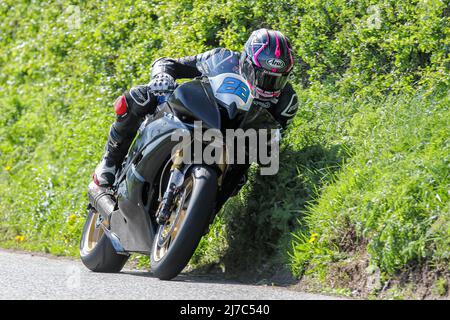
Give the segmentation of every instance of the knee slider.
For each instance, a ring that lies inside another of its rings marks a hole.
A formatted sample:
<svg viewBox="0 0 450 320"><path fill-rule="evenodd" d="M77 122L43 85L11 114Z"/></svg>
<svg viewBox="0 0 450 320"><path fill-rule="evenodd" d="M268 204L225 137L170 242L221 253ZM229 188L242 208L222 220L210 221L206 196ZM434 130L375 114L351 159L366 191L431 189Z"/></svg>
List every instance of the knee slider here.
<svg viewBox="0 0 450 320"><path fill-rule="evenodd" d="M128 109L126 99L124 95L118 97L115 102L114 105L114 109L117 116L122 118L126 116L128 112Z"/></svg>

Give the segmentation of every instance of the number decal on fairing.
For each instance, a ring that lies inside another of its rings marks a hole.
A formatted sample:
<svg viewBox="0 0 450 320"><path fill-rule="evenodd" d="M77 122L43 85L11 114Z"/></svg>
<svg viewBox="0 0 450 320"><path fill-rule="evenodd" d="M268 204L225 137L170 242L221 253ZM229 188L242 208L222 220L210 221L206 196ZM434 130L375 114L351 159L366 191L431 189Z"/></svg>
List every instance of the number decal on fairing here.
<svg viewBox="0 0 450 320"><path fill-rule="evenodd" d="M238 79L232 77L228 77L223 80L223 82L217 91L217 93L227 93L236 95L239 97L246 103L249 97L250 93L250 91L247 85L243 82Z"/></svg>

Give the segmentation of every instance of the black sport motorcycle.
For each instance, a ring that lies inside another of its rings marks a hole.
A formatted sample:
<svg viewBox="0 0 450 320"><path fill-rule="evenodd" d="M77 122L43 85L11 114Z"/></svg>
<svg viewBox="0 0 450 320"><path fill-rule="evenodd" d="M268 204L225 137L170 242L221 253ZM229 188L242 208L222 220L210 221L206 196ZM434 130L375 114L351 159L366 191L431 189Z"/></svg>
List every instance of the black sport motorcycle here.
<svg viewBox="0 0 450 320"><path fill-rule="evenodd" d="M174 132L194 132L194 121L202 121L202 129L217 129L224 133L226 129L268 129L279 128L278 124L266 109L254 106L247 83L236 71L237 62L232 54L227 57L214 55L202 63L203 76L179 85L174 91L165 96L165 101L159 105L156 112L144 120L121 168L117 173L115 183L111 189L102 188L91 182L88 188L88 214L82 234L80 249L81 260L88 269L98 272L120 272L132 252L150 255L152 275L165 280L175 278L188 263L202 237L227 199L238 192L250 164L235 164L230 161L216 164L194 163L184 163L179 141L172 139Z"/></svg>

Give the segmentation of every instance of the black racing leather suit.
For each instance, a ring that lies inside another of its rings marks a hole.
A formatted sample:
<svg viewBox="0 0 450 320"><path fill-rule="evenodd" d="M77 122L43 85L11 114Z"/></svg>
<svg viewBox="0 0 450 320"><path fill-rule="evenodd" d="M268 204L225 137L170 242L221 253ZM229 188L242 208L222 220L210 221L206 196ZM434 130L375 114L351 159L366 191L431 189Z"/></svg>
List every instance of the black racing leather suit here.
<svg viewBox="0 0 450 320"><path fill-rule="evenodd" d="M121 108L120 113L116 108L117 119L113 124L110 131L110 138L107 145L107 149L115 149L114 152L108 152L111 159L118 165L122 162L132 141L134 138L141 123L146 115L155 111L158 102L157 96L151 93L147 85L141 85L132 88L124 93L124 97L126 102L126 108ZM201 75L197 65L211 56L215 54L223 54L224 50L240 56L239 52L232 52L223 48L216 48L209 51L193 56L187 56L179 59L167 58L161 58L156 60L152 65L152 78L159 74L164 73L168 74L175 79L188 78L194 78ZM253 100L254 104L267 108L284 129L297 112L298 103L296 93L289 82L285 87L278 98L270 101Z"/></svg>

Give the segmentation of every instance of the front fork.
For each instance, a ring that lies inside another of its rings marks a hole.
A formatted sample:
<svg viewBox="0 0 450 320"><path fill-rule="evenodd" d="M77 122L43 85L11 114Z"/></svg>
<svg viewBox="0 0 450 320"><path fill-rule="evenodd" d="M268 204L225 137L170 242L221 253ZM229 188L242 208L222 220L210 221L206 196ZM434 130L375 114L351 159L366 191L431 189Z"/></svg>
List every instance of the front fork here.
<svg viewBox="0 0 450 320"><path fill-rule="evenodd" d="M176 151L171 168L170 175L167 187L161 200L158 212L156 216L156 220L158 224L163 225L167 222L171 215L174 199L177 192L184 182L184 172L181 170L183 165L182 159L183 157L182 149Z"/></svg>

